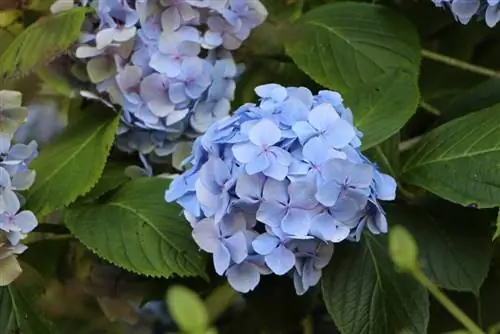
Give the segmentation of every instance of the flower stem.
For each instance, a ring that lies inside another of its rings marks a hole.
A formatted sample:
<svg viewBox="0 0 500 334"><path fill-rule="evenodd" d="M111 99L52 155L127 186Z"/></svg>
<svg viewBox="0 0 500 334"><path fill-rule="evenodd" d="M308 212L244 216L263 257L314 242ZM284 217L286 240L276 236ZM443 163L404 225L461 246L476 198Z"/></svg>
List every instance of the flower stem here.
<svg viewBox="0 0 500 334"><path fill-rule="evenodd" d="M423 49L421 53L423 57L452 66L477 74L495 78L500 78L500 72L484 67L478 65L474 65L464 61L454 58L437 53L429 50Z"/></svg>
<svg viewBox="0 0 500 334"><path fill-rule="evenodd" d="M457 320L472 334L484 334L485 332L458 307L443 293L440 290L431 280L424 275L420 269L411 271L411 273L417 281L429 290L432 295L445 307L452 316Z"/></svg>

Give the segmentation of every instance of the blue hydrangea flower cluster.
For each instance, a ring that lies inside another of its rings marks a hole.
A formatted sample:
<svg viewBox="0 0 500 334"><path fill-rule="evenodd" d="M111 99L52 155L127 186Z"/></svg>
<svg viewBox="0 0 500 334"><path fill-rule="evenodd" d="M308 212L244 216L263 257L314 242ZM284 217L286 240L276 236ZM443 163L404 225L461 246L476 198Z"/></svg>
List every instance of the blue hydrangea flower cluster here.
<svg viewBox="0 0 500 334"><path fill-rule="evenodd" d="M114 104L120 105L123 109L121 126L118 133L117 146L127 152L138 152L158 158L165 157L174 152L179 141L190 141L205 131L216 120L228 115L231 102L234 98L235 80L243 70L235 63L231 51L238 49L243 41L248 38L251 31L265 20L267 13L265 7L257 0L105 0L81 1L80 5L92 5L95 9L96 15L88 21L80 39L81 43L76 50L76 56L87 61L87 71L92 82L96 83L98 92L106 93Z"/></svg>
<svg viewBox="0 0 500 334"><path fill-rule="evenodd" d="M254 89L261 101L258 105L250 103L241 106L232 116L218 121L210 127L205 134L194 141L192 154L186 161L191 167L173 181L165 196L166 202L179 202L193 229L192 236L201 249L212 254L216 273L227 276L230 284L239 292L248 292L258 285L260 276L273 273L277 275L292 274L297 293L302 294L318 283L323 268L328 264L333 253L333 244L347 240L358 241L365 227L373 234L387 233L387 220L378 200L391 200L395 198L396 184L393 178L380 172L360 151L362 134L354 127L351 110L345 107L340 94L330 91L320 91L315 97L307 88L285 87L275 84L265 84Z"/></svg>
<svg viewBox="0 0 500 334"><path fill-rule="evenodd" d="M20 242L38 225L36 217L31 211L21 211L23 197L17 192L26 190L33 184L36 173L28 168L29 163L37 156L37 143L33 140L26 145L19 143L13 144L12 140L14 132L20 124L24 123L27 113L25 108L21 107L21 96L19 92L2 90L0 94L0 262L8 257L22 253L28 248Z"/></svg>
<svg viewBox="0 0 500 334"><path fill-rule="evenodd" d="M446 7L450 8L456 19L463 24L467 24L471 20L473 16L477 16L483 18L489 27L494 27L500 20L500 0L432 0L436 6L441 7L447 6Z"/></svg>

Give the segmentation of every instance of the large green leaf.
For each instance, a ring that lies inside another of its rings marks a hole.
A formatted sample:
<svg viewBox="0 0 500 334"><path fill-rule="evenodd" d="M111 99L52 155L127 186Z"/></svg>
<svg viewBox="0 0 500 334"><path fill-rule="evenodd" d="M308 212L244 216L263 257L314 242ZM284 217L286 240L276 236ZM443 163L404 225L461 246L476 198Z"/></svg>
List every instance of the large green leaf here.
<svg viewBox="0 0 500 334"><path fill-rule="evenodd" d="M93 200L98 198L110 191L117 188L125 183L131 179L125 174L125 170L128 165L123 163L113 161L109 161L106 165L104 169L101 177L97 183L86 195L82 197L82 200Z"/></svg>
<svg viewBox="0 0 500 334"><path fill-rule="evenodd" d="M398 70L391 72L377 80L373 82L349 91L345 95L346 105L353 111L355 124L363 133L363 149L367 149L376 145L398 132L416 111L418 106L419 96L418 86L416 76L410 73Z"/></svg>
<svg viewBox="0 0 500 334"><path fill-rule="evenodd" d="M27 206L38 215L42 216L58 208L71 204L77 197L86 193L94 186L99 179L105 166L106 160L113 142L119 119L118 115L102 110L98 112L87 111L78 121L70 125L61 135L42 150L31 166L37 173L35 182L27 195Z"/></svg>
<svg viewBox="0 0 500 334"><path fill-rule="evenodd" d="M366 154L373 162L377 163L379 167L383 172L388 174L396 178L398 177L400 170L400 154L399 149L400 139L400 135L401 134L397 133L391 137L375 147L367 151Z"/></svg>
<svg viewBox="0 0 500 334"><path fill-rule="evenodd" d="M128 270L145 275L168 277L174 275L187 276L202 275L204 267L203 257L192 240L190 225L182 218L180 208L175 205L164 203L164 193L169 185L169 180L160 178L140 178L129 182L122 187L106 202L102 204L89 204L75 207L68 210L66 217L66 225L81 242L100 256L109 261Z"/></svg>
<svg viewBox="0 0 500 334"><path fill-rule="evenodd" d="M480 207L494 207L500 204L500 103L492 107L455 120L439 127L427 134L417 146L412 151L402 170L402 176L405 181L421 187L447 200L465 205L472 205Z"/></svg>
<svg viewBox="0 0 500 334"><path fill-rule="evenodd" d="M23 265L23 273L21 277L11 285L0 288L0 333L11 334L17 333L28 334L50 334L57 333L54 328L54 325L45 318L36 308L36 303L38 299L43 292L43 283L34 270Z"/></svg>
<svg viewBox="0 0 500 334"><path fill-rule="evenodd" d="M402 16L390 9L379 5L349 2L339 2L318 7L305 14L289 28L285 30L285 44L287 52L301 69L322 85L331 89L337 90L343 93L349 89L366 83L390 70L404 68L408 69L413 73L419 72L420 52L418 35L412 25Z"/></svg>
<svg viewBox="0 0 500 334"><path fill-rule="evenodd" d="M447 203L440 203L439 205L417 206L400 205L396 206L387 206L387 219L392 225L397 224L403 225L411 232L419 247L419 258L421 267L426 274L434 283L443 288L461 291L470 291L478 293L481 286L487 276L492 256L492 246L489 228L490 222L478 210L464 208Z"/></svg>
<svg viewBox="0 0 500 334"><path fill-rule="evenodd" d="M365 235L360 244L347 244L341 251L335 254L333 260L325 270L322 280L322 286L324 302L336 325L342 334L377 334L400 333L404 330L413 333L426 333L429 316L429 303L427 290L421 286L410 276L397 272L394 265L390 259L388 253L386 236L377 236Z"/></svg>
<svg viewBox="0 0 500 334"><path fill-rule="evenodd" d="M0 78L3 80L9 80L26 74L52 60L63 53L76 41L80 34L80 29L88 9L84 8L76 8L51 16L43 17L23 31L8 47L2 54L0 58Z"/></svg>

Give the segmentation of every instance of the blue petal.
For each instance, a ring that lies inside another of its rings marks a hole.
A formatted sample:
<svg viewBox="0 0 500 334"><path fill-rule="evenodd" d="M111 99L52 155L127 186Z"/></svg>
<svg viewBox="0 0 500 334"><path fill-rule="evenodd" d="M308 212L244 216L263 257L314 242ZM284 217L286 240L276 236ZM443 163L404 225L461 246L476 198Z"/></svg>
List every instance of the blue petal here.
<svg viewBox="0 0 500 334"><path fill-rule="evenodd" d="M255 289L258 284L260 280L260 274L256 266L252 264L247 262L242 262L244 263L231 266L228 270L226 274L228 279L229 284L237 291L244 293L248 292Z"/></svg>
<svg viewBox="0 0 500 334"><path fill-rule="evenodd" d="M266 233L260 235L255 239L253 240L252 245L253 249L259 254L263 255L267 255L269 254L279 245L280 241L278 238L270 234Z"/></svg>
<svg viewBox="0 0 500 334"><path fill-rule="evenodd" d="M293 252L281 245L280 245L269 254L270 255L265 256L265 262L270 269L277 275L284 275L294 267L295 263L295 256Z"/></svg>

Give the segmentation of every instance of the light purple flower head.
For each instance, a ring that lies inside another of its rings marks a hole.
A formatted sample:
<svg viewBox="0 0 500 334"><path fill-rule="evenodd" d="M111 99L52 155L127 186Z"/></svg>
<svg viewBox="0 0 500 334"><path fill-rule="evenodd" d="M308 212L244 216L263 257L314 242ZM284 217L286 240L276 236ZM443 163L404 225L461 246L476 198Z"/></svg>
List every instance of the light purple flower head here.
<svg viewBox="0 0 500 334"><path fill-rule="evenodd" d="M457 21L463 24L467 24L475 16L481 19L483 19L490 28L494 27L500 20L500 0L431 0L438 7L447 7L450 9Z"/></svg>
<svg viewBox="0 0 500 334"><path fill-rule="evenodd" d="M78 5L88 5L95 8L95 15L89 17L76 50L76 56L86 62L89 77L99 91L114 104L122 108L122 120L116 146L127 152L138 152L154 160L162 161L176 150L177 143L195 138L208 129L212 123L227 116L235 93L235 81L241 73L241 68L236 64L230 51L236 50L249 35L251 31L263 22L268 14L259 0L101 0L81 1Z"/></svg>
<svg viewBox="0 0 500 334"><path fill-rule="evenodd" d="M275 84L268 84L255 88L261 103L242 105L232 116L215 122L194 142L192 154L187 160L191 167L172 182L171 188L166 191L165 198L168 202L176 202L181 205L193 228L193 237L202 250L213 254L216 273L227 276L230 284L238 291L247 292L257 287L261 274L292 275L297 294L303 294L320 280L322 270L332 258L334 244L344 241L358 241L365 227L372 234L387 233L388 227L384 212L378 200L391 200L395 199L396 183L392 177L382 173L360 151L362 134L354 127L351 111L343 105L342 98L337 92L323 91L315 96L306 88L285 87Z"/></svg>

